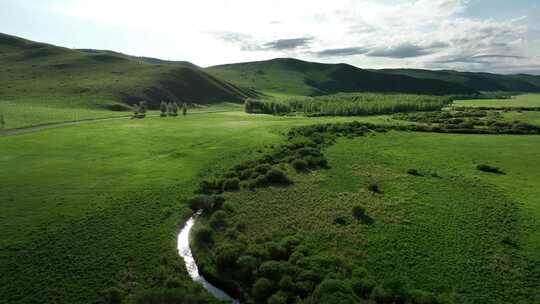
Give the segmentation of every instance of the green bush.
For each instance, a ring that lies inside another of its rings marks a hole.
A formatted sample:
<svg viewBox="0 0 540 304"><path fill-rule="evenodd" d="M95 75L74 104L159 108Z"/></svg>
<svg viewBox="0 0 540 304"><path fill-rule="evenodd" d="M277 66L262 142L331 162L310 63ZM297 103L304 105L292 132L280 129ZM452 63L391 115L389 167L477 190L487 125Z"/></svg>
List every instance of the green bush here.
<svg viewBox="0 0 540 304"><path fill-rule="evenodd" d="M252 256L246 255L247 256L242 256L237 259L236 264L238 268L240 274L243 280L247 281L252 279L255 273L259 266L259 262L256 258Z"/></svg>
<svg viewBox="0 0 540 304"><path fill-rule="evenodd" d="M111 287L102 291L101 294L107 304L118 304L122 303L123 300L125 295L123 291L120 289L116 287Z"/></svg>
<svg viewBox="0 0 540 304"><path fill-rule="evenodd" d="M286 185L291 183L290 179L289 179L285 173L279 169L276 168L272 168L271 170L266 173L266 179L270 184L277 185Z"/></svg>
<svg viewBox="0 0 540 304"><path fill-rule="evenodd" d="M212 196L206 195L198 195L190 199L189 204L190 208L194 211L205 210L209 210L213 207L214 199Z"/></svg>
<svg viewBox="0 0 540 304"><path fill-rule="evenodd" d="M205 179L200 182L198 192L204 194L209 194L220 193L222 190L223 185L224 181L223 179L213 180L209 180Z"/></svg>
<svg viewBox="0 0 540 304"><path fill-rule="evenodd" d="M309 165L308 164L305 160L301 159L295 159L292 163L292 165L297 171L302 172L307 170Z"/></svg>
<svg viewBox="0 0 540 304"><path fill-rule="evenodd" d="M274 286L273 282L268 279L264 278L259 278L254 284L252 290L252 294L254 298L259 302L257 303L262 303L264 302L273 294L274 290Z"/></svg>
<svg viewBox="0 0 540 304"><path fill-rule="evenodd" d="M235 269L237 265L236 263L240 255L241 250L237 246L231 245L226 245L217 249L216 263L219 269L223 270L228 269Z"/></svg>
<svg viewBox="0 0 540 304"><path fill-rule="evenodd" d="M270 304L287 304L287 296L284 292L280 291L271 296L268 300L267 303Z"/></svg>
<svg viewBox="0 0 540 304"><path fill-rule="evenodd" d="M410 169L406 172L410 175L416 176L420 176L420 174L418 170L416 169Z"/></svg>
<svg viewBox="0 0 540 304"><path fill-rule="evenodd" d="M395 279L391 279L386 281L382 284L375 287L372 292L371 297L374 300L378 303L386 304L399 303L404 303L408 300L409 296L407 291L401 282Z"/></svg>
<svg viewBox="0 0 540 304"><path fill-rule="evenodd" d="M214 239L214 231L208 227L204 226L202 226L194 231L194 239L196 243L197 244L202 246L203 245L208 245L213 243Z"/></svg>
<svg viewBox="0 0 540 304"><path fill-rule="evenodd" d="M341 280L333 279L326 279L322 282L321 282L313 294L313 300L317 303L337 304L342 303L352 304L357 303L360 301L356 296L350 286L347 282Z"/></svg>
<svg viewBox="0 0 540 304"><path fill-rule="evenodd" d="M376 184L372 184L368 185L368 190L373 193L380 193L380 189L378 185Z"/></svg>
<svg viewBox="0 0 540 304"><path fill-rule="evenodd" d="M477 166L477 169L481 171L491 173L501 174L503 173L499 168L484 164L482 164Z"/></svg>
<svg viewBox="0 0 540 304"><path fill-rule="evenodd" d="M359 206L354 206L352 209L352 211L353 217L357 219L358 220L362 220L366 215L365 209L363 207Z"/></svg>
<svg viewBox="0 0 540 304"><path fill-rule="evenodd" d="M213 213L210 218L209 223L212 228L217 229L222 227L226 225L226 221L227 215L225 211L218 211L214 213Z"/></svg>
<svg viewBox="0 0 540 304"><path fill-rule="evenodd" d="M240 189L240 180L237 178L229 178L231 179L226 179L223 185L223 190L226 191L235 191Z"/></svg>

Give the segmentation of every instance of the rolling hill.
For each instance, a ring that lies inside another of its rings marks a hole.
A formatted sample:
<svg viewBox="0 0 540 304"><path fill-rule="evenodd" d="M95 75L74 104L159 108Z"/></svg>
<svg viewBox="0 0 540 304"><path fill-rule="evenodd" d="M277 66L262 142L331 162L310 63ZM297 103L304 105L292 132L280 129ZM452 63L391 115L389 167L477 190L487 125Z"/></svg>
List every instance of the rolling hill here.
<svg viewBox="0 0 540 304"><path fill-rule="evenodd" d="M523 92L540 92L540 76L536 76L523 74L511 75L502 75L487 73L462 72L447 70L436 71L415 69L384 69L375 71L389 75L397 75L408 76L420 79L427 79L440 80L465 86L472 89L480 91L500 91Z"/></svg>
<svg viewBox="0 0 540 304"><path fill-rule="evenodd" d="M391 92L425 94L452 94L475 93L476 90L457 83L452 83L436 79L420 79L404 75L395 75L362 69L346 64L326 64L310 62L287 58L280 58L266 61L241 63L209 67L204 70L219 78L226 79L236 85L247 87L269 93L282 93L294 95L307 95L312 96L330 94L340 92Z"/></svg>
<svg viewBox="0 0 540 304"><path fill-rule="evenodd" d="M207 73L189 62L173 62L143 57L135 57L109 51L89 50L74 50L31 41L0 33L0 81L3 85L0 89L0 100L24 100L25 102L40 103L45 100L49 103L80 107L100 107L116 103L135 103L141 100L147 100L151 106L157 106L162 100L203 104L226 101L239 102L247 97L256 96L255 92L240 88Z"/></svg>

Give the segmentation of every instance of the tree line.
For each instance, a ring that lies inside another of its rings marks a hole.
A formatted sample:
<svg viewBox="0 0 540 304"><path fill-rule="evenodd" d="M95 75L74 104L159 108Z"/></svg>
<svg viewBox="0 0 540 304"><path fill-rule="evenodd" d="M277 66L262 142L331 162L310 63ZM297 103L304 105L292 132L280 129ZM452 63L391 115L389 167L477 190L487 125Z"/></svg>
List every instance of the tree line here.
<svg viewBox="0 0 540 304"><path fill-rule="evenodd" d="M367 93L341 93L332 95L313 97L291 97L260 99L247 99L245 102L245 111L248 113L257 113L277 115L282 115L294 113L299 113L311 116L346 116L369 115L388 114L404 112L423 111L437 111L447 106L454 100L454 96L441 96L406 94L389 94Z"/></svg>
<svg viewBox="0 0 540 304"><path fill-rule="evenodd" d="M179 111L181 111L183 116L187 115L187 111L188 107L187 103L184 102L181 107L175 102L168 102L162 101L160 105L160 117L166 117L170 116L174 117L179 115ZM146 101L141 101L137 104L133 104L133 118L145 118L148 110L148 105Z"/></svg>

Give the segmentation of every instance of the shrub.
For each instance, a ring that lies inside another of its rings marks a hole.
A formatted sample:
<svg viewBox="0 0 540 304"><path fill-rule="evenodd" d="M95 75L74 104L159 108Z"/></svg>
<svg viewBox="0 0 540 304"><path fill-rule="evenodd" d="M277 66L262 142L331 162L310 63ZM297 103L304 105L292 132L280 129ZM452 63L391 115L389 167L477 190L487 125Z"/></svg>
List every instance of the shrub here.
<svg viewBox="0 0 540 304"><path fill-rule="evenodd" d="M288 252L286 248L274 242L268 242L267 244L266 242L266 247L270 256L273 260L287 260L288 258Z"/></svg>
<svg viewBox="0 0 540 304"><path fill-rule="evenodd" d="M195 230L194 235L194 237L196 244L201 245L213 244L214 235L213 237L214 231L208 227L204 226Z"/></svg>
<svg viewBox="0 0 540 304"><path fill-rule="evenodd" d="M366 215L365 210L363 207L359 206L354 206L352 209L352 211L353 217L359 220L363 219Z"/></svg>
<svg viewBox="0 0 540 304"><path fill-rule="evenodd" d="M223 270L224 269L232 269L236 267L236 263L239 257L240 253L240 249L237 247L233 245L226 245L217 249L216 263L219 269Z"/></svg>
<svg viewBox="0 0 540 304"><path fill-rule="evenodd" d="M271 170L267 172L266 177L269 183L279 185L283 185L290 184L290 180L284 172L279 169L275 168L272 168Z"/></svg>
<svg viewBox="0 0 540 304"><path fill-rule="evenodd" d="M292 163L292 165L295 169L296 170L300 172L306 171L308 167L308 163L305 160L301 159L295 159Z"/></svg>
<svg viewBox="0 0 540 304"><path fill-rule="evenodd" d="M330 304L337 303L358 303L359 299L355 295L353 291L349 285L345 281L333 279L326 279L319 284L313 295L314 300L318 303L326 303Z"/></svg>
<svg viewBox="0 0 540 304"><path fill-rule="evenodd" d="M225 199L223 196L219 195L213 195L212 197L211 195L212 201L212 210L214 211L218 210L222 208L224 203L225 203Z"/></svg>
<svg viewBox="0 0 540 304"><path fill-rule="evenodd" d="M290 291L294 290L294 282L291 276L285 274L279 282L279 288L284 291Z"/></svg>
<svg viewBox="0 0 540 304"><path fill-rule="evenodd" d="M378 303L405 303L409 297L408 293L401 282L397 280L393 279L384 282L384 283L375 287L372 292L371 297Z"/></svg>
<svg viewBox="0 0 540 304"><path fill-rule="evenodd" d="M109 287L101 292L101 294L107 304L118 304L122 303L124 296L124 292L120 289L116 287Z"/></svg>
<svg viewBox="0 0 540 304"><path fill-rule="evenodd" d="M252 177L255 171L254 171L250 169L246 169L246 170L241 171L239 176L240 180L246 180Z"/></svg>
<svg viewBox="0 0 540 304"><path fill-rule="evenodd" d="M418 170L416 169L410 169L406 172L410 175L416 176L420 176L420 174Z"/></svg>
<svg viewBox="0 0 540 304"><path fill-rule="evenodd" d="M210 226L215 229L222 227L226 225L226 219L227 215L225 211L218 211L213 214L212 215L209 222Z"/></svg>
<svg viewBox="0 0 540 304"><path fill-rule="evenodd" d="M266 164L260 164L262 165L258 165L255 169L255 171L261 174L265 174L273 168L270 165Z"/></svg>
<svg viewBox="0 0 540 304"><path fill-rule="evenodd" d="M264 262L260 265L259 270L259 275L277 282L285 275L292 275L293 268L291 264L287 262L283 261L277 261L272 260Z"/></svg>
<svg viewBox="0 0 540 304"><path fill-rule="evenodd" d="M211 196L207 195L198 195L189 200L189 204L190 208L194 211L205 210L210 210L213 206L214 199Z"/></svg>
<svg viewBox="0 0 540 304"><path fill-rule="evenodd" d="M205 179L205 180L200 181L198 193L208 194L212 194L216 192L221 192L223 181L224 180L209 180Z"/></svg>
<svg viewBox="0 0 540 304"><path fill-rule="evenodd" d="M223 184L223 190L226 191L235 191L240 189L240 180L237 178L229 178L231 179L226 179L224 183Z"/></svg>
<svg viewBox="0 0 540 304"><path fill-rule="evenodd" d="M259 278L254 284L252 290L252 294L255 299L261 303L271 296L274 290L274 287L273 282L265 278Z"/></svg>
<svg viewBox="0 0 540 304"><path fill-rule="evenodd" d="M248 255L246 256L242 256L237 259L236 264L240 271L240 274L244 280L251 280L255 272L259 266L258 260L254 257Z"/></svg>
<svg viewBox="0 0 540 304"><path fill-rule="evenodd" d="M482 164L477 166L477 169L481 171L491 173L501 174L503 173L499 168L484 164Z"/></svg>
<svg viewBox="0 0 540 304"><path fill-rule="evenodd" d="M378 185L376 184L371 184L368 186L368 190L373 193L380 193L380 189Z"/></svg>
<svg viewBox="0 0 540 304"><path fill-rule="evenodd" d="M337 225L343 226L348 224L348 223L345 217L344 217L338 216L340 217L336 217L333 222L336 226Z"/></svg>
<svg viewBox="0 0 540 304"><path fill-rule="evenodd" d="M419 290L412 290L409 292L409 296L412 303L417 304L435 304L440 303L437 298L433 293L425 291Z"/></svg>
<svg viewBox="0 0 540 304"><path fill-rule="evenodd" d="M270 304L287 304L287 296L284 292L280 291L271 296L268 300L267 303Z"/></svg>
<svg viewBox="0 0 540 304"><path fill-rule="evenodd" d="M167 102L166 104L163 100L160 105L160 117L166 117L167 115L168 109Z"/></svg>
<svg viewBox="0 0 540 304"><path fill-rule="evenodd" d="M374 281L370 278L365 276L355 276L351 281L352 287L355 293L356 294L360 297L364 298L368 298L371 294L373 290L376 285Z"/></svg>

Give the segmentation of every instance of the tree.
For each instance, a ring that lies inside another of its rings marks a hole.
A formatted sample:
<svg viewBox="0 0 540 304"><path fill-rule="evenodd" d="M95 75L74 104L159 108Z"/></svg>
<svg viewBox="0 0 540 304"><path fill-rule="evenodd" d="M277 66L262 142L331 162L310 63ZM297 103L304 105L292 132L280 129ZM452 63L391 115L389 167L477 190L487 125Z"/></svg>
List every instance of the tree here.
<svg viewBox="0 0 540 304"><path fill-rule="evenodd" d="M273 282L265 278L261 278L257 280L253 286L252 290L252 294L256 300L260 303L265 301L273 292Z"/></svg>
<svg viewBox="0 0 540 304"><path fill-rule="evenodd" d="M360 220L365 217L366 213L364 208L360 206L354 206L352 210L353 216L355 218L359 220Z"/></svg>
<svg viewBox="0 0 540 304"><path fill-rule="evenodd" d="M0 129L3 129L5 126L5 122L3 114L0 114Z"/></svg>
<svg viewBox="0 0 540 304"><path fill-rule="evenodd" d="M134 104L132 107L133 109L133 113L134 111L133 117L138 117L139 113L139 106L138 104Z"/></svg>
<svg viewBox="0 0 540 304"><path fill-rule="evenodd" d="M183 103L182 108L182 113L184 116L187 115L187 104L185 103Z"/></svg>
<svg viewBox="0 0 540 304"><path fill-rule="evenodd" d="M139 106L139 113L144 114L146 114L148 107L147 102L145 101L140 101Z"/></svg>
<svg viewBox="0 0 540 304"><path fill-rule="evenodd" d="M160 105L160 110L161 112L160 117L165 117L167 116L168 108L167 103L164 101L162 101Z"/></svg>
<svg viewBox="0 0 540 304"><path fill-rule="evenodd" d="M376 184L371 184L368 186L368 190L374 194L379 193L380 191L380 189L378 185Z"/></svg>
<svg viewBox="0 0 540 304"><path fill-rule="evenodd" d="M218 211L213 214L212 215L209 222L210 226L215 229L225 226L227 221L227 216L226 212L222 211Z"/></svg>
<svg viewBox="0 0 540 304"><path fill-rule="evenodd" d="M168 104L169 111L169 115L172 116L178 116L178 104L176 102L172 102Z"/></svg>
<svg viewBox="0 0 540 304"><path fill-rule="evenodd" d="M199 245L212 244L214 239L213 234L213 230L208 227L203 226L196 230L194 235L195 237L195 242Z"/></svg>

